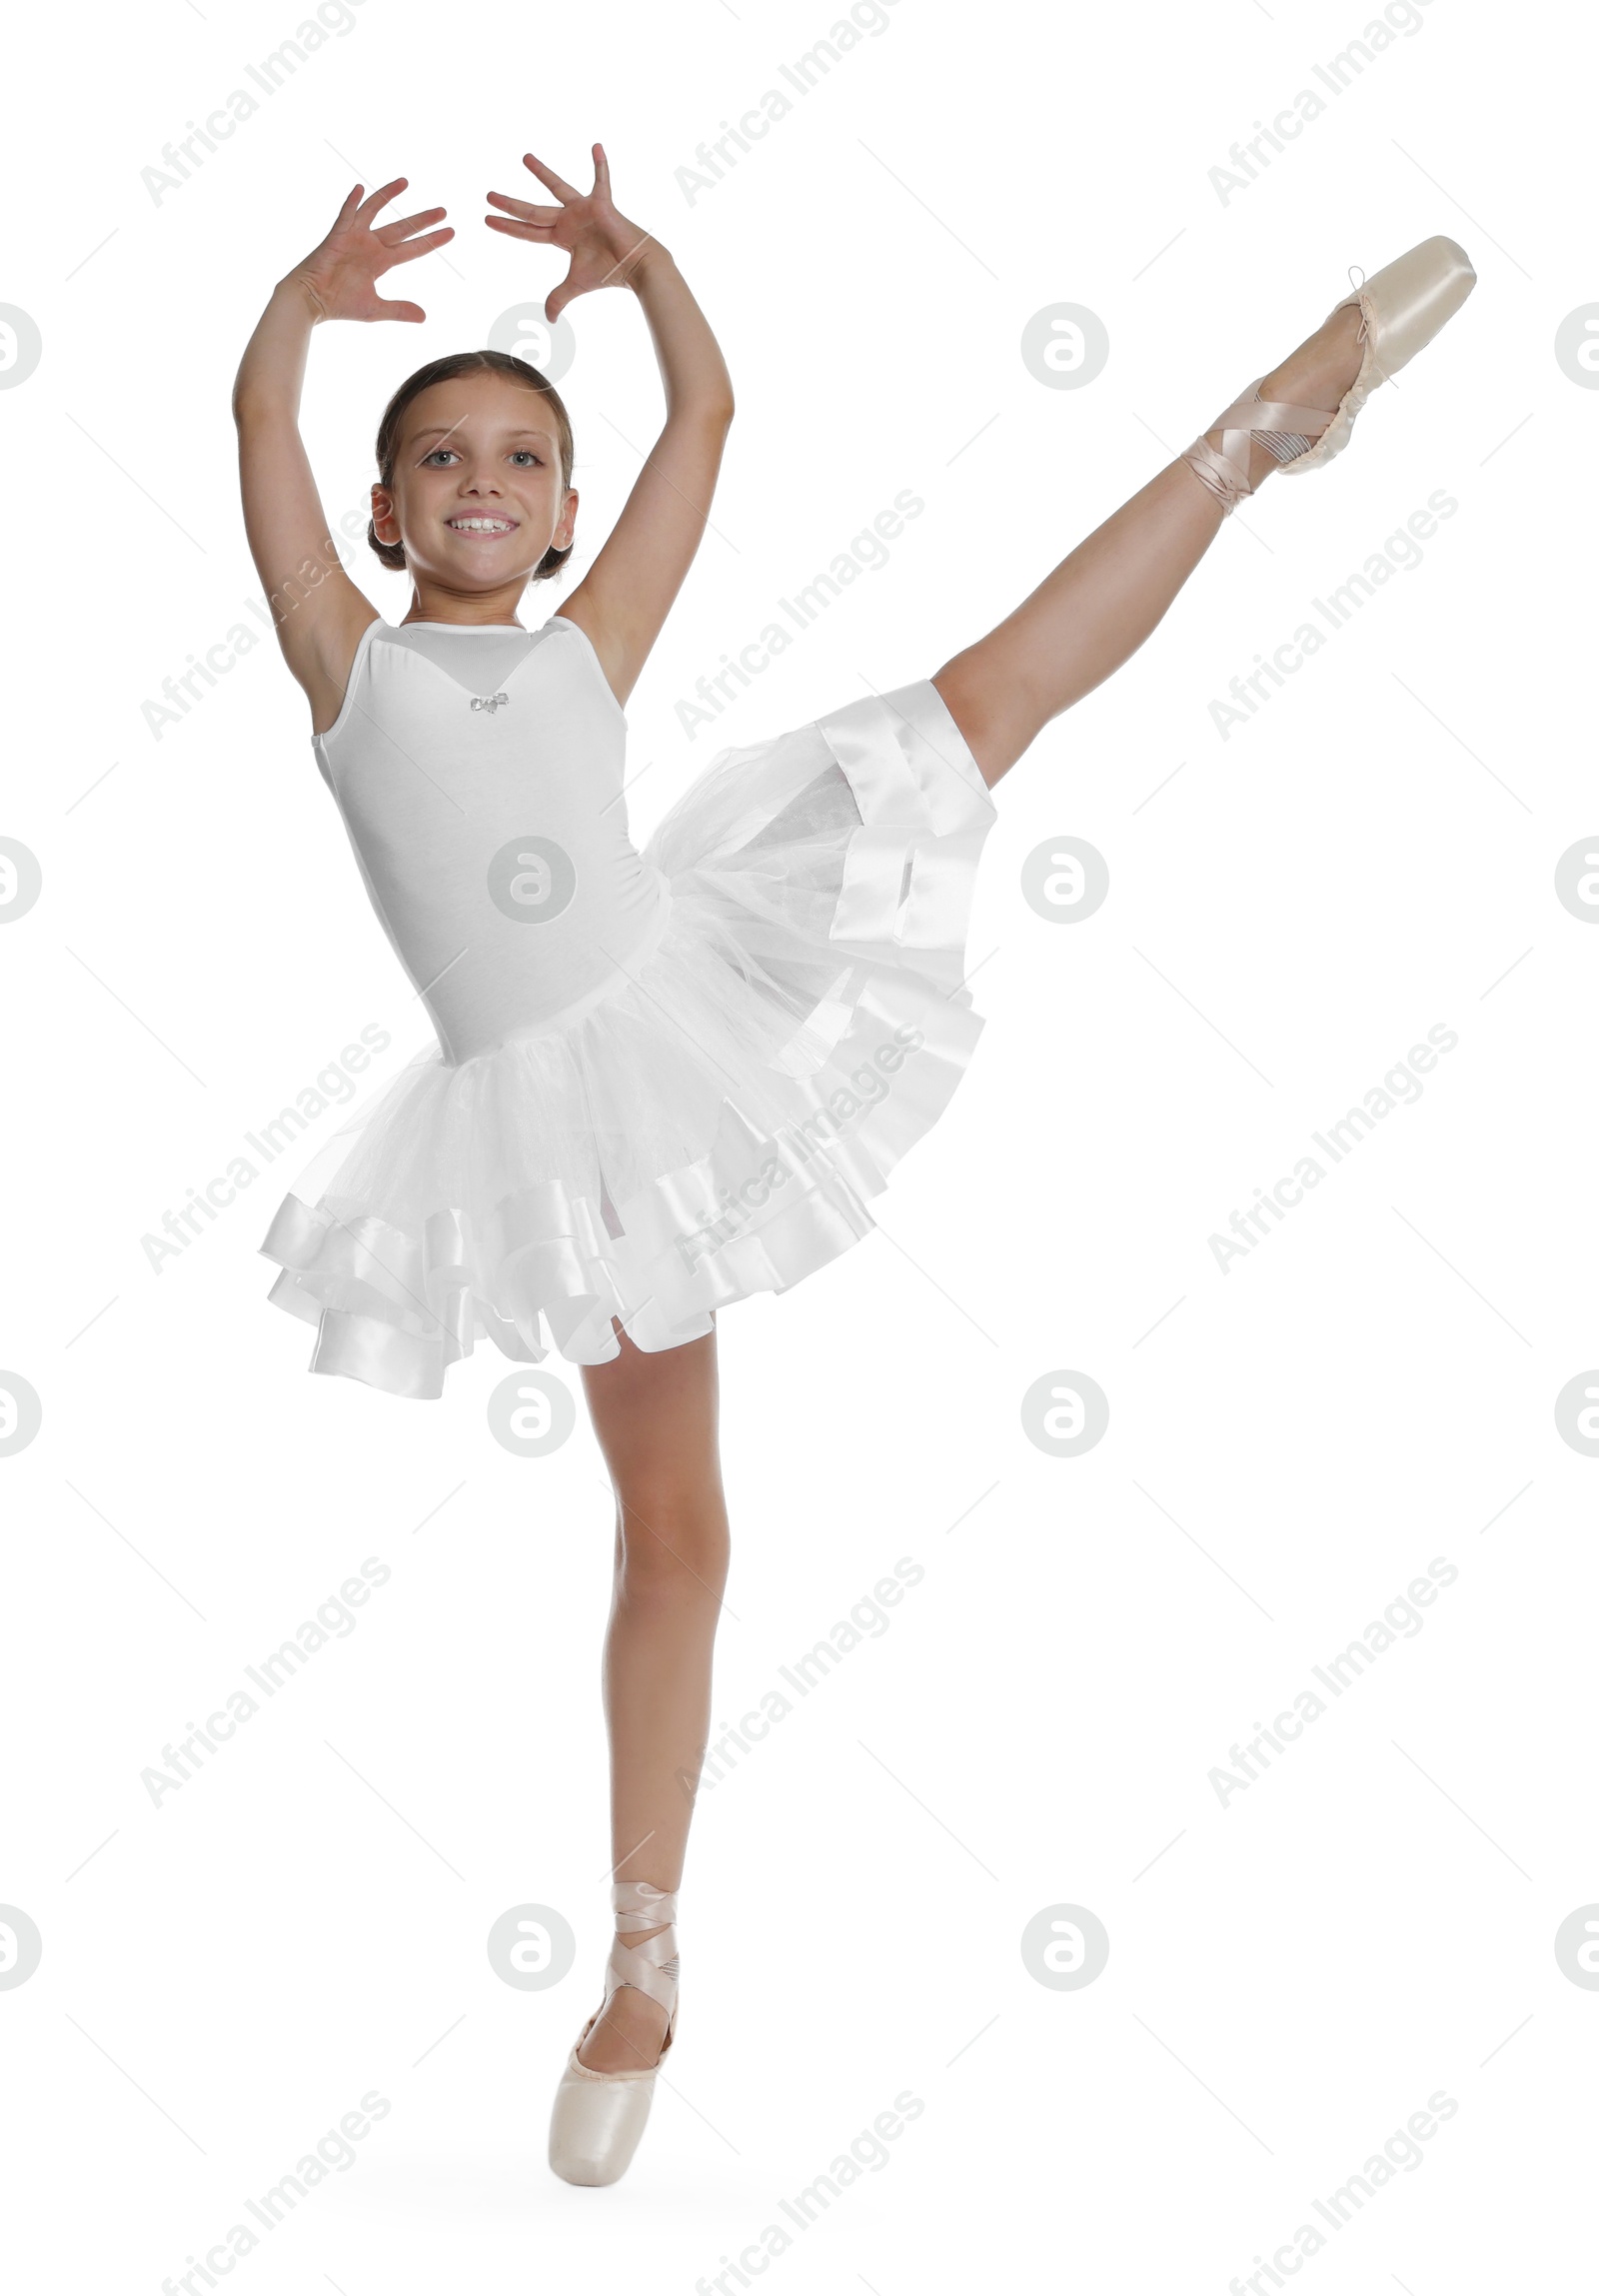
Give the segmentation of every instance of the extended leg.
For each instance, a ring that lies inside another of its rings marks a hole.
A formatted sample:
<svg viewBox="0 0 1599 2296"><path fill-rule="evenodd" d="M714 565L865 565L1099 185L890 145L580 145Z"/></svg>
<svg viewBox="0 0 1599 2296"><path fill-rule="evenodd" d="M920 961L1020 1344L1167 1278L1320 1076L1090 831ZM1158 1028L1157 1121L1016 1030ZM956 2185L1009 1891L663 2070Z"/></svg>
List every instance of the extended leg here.
<svg viewBox="0 0 1599 2296"><path fill-rule="evenodd" d="M717 1440L718 1379L715 1334L657 1353L644 1352L619 1329L621 1356L583 1372L592 1418L617 1493L616 1581L604 1666L604 1688L611 1748L613 1876L675 1890L681 1879L695 1787L710 1725L712 1653L729 1559L729 1535ZM666 2013L644 1993L623 1987L582 2046L581 2061L599 2071L619 2071L654 2063L666 2033ZM657 1933L633 1933L633 1945Z"/></svg>
<svg viewBox="0 0 1599 2296"><path fill-rule="evenodd" d="M942 666L932 678L990 788L1023 753L1045 723L1095 688L1148 638L1213 539L1223 519L1220 504L1184 462L1168 465L1074 550L1002 623ZM1260 385L1260 398L1334 409L1360 367L1358 311L1338 311ZM1276 465L1265 447L1250 446L1250 480L1256 486Z"/></svg>

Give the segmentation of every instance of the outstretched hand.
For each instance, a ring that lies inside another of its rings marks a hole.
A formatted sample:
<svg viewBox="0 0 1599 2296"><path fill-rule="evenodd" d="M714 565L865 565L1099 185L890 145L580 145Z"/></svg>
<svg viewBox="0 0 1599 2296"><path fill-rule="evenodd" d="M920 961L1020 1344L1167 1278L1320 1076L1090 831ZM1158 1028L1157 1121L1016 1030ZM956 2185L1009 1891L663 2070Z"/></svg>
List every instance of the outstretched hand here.
<svg viewBox="0 0 1599 2296"><path fill-rule="evenodd" d="M441 206L375 228L374 220L379 210L407 186L408 179L395 179L363 200L363 187L358 184L347 197L325 240L296 268L326 319L424 321L427 314L416 303L383 301L376 295L376 281L385 271L434 250L455 236L452 226L427 232L420 238L410 236L447 213Z"/></svg>
<svg viewBox="0 0 1599 2296"><path fill-rule="evenodd" d="M581 294L604 287L629 287L648 250L656 245L649 234L620 215L612 201L608 164L601 144L592 146L595 185L587 196L527 152L523 164L563 203L559 206L534 205L491 190L485 197L508 213L485 217L486 225L505 234L561 250L571 257L567 276L545 300L545 316L553 325L567 304Z"/></svg>

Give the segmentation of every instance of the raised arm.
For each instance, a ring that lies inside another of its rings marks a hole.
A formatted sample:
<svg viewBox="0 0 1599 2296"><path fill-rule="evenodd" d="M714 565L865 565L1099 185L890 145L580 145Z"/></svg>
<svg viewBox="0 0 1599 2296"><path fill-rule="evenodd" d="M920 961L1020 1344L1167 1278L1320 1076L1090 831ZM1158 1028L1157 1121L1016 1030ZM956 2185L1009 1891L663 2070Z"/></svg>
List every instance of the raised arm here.
<svg viewBox="0 0 1599 2296"><path fill-rule="evenodd" d="M523 162L563 204L537 206L493 191L486 196L508 213L484 219L492 229L570 254L569 275L546 300L546 317L553 321L575 296L604 286L630 288L644 306L663 380L667 406L665 422L606 544L560 613L580 626L590 639L620 700L626 703L700 546L734 409L732 382L715 336L669 251L614 207L604 147L594 145L595 189L586 196L528 153Z"/></svg>
<svg viewBox="0 0 1599 2296"><path fill-rule="evenodd" d="M325 731L338 715L360 635L378 611L344 572L299 431L298 417L311 329L325 319L424 321L424 310L412 303L379 301L374 282L390 266L416 258L454 236L449 228L412 236L445 214L441 207L374 229L376 213L407 184L398 178L363 200L360 184L350 193L325 241L277 285L245 351L234 386L233 411L239 435L241 488L248 544L270 604L284 660L311 700L313 731Z"/></svg>

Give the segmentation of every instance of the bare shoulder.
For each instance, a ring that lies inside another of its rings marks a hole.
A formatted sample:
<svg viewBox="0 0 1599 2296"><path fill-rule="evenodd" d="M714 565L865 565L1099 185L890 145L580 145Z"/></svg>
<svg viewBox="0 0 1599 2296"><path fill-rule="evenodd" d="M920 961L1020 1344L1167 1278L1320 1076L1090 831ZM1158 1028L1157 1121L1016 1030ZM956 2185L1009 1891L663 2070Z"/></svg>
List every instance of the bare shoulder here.
<svg viewBox="0 0 1599 2296"><path fill-rule="evenodd" d="M357 651L365 631L381 617L372 602L340 571L291 604L275 628L287 666L305 692L311 708L313 735L328 731L341 713Z"/></svg>
<svg viewBox="0 0 1599 2296"><path fill-rule="evenodd" d="M572 623L588 638L608 683L620 706L625 707L638 673L630 673L627 647L609 626L600 601L593 593L592 578L577 588L566 602L554 610L553 616Z"/></svg>

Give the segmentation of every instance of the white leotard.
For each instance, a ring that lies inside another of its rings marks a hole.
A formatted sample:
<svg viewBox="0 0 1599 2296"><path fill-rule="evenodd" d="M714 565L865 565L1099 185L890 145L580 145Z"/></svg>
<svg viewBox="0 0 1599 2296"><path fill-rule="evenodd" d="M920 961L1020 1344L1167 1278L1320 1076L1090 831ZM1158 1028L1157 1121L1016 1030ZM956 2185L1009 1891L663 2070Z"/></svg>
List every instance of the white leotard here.
<svg viewBox="0 0 1599 2296"><path fill-rule="evenodd" d="M535 629L373 621L361 636L339 718L312 742L384 930L431 1016L447 1061L460 1064L519 1034L564 1027L627 980L658 944L672 906L668 881L630 843L623 793L626 721L586 633L559 614Z"/></svg>

